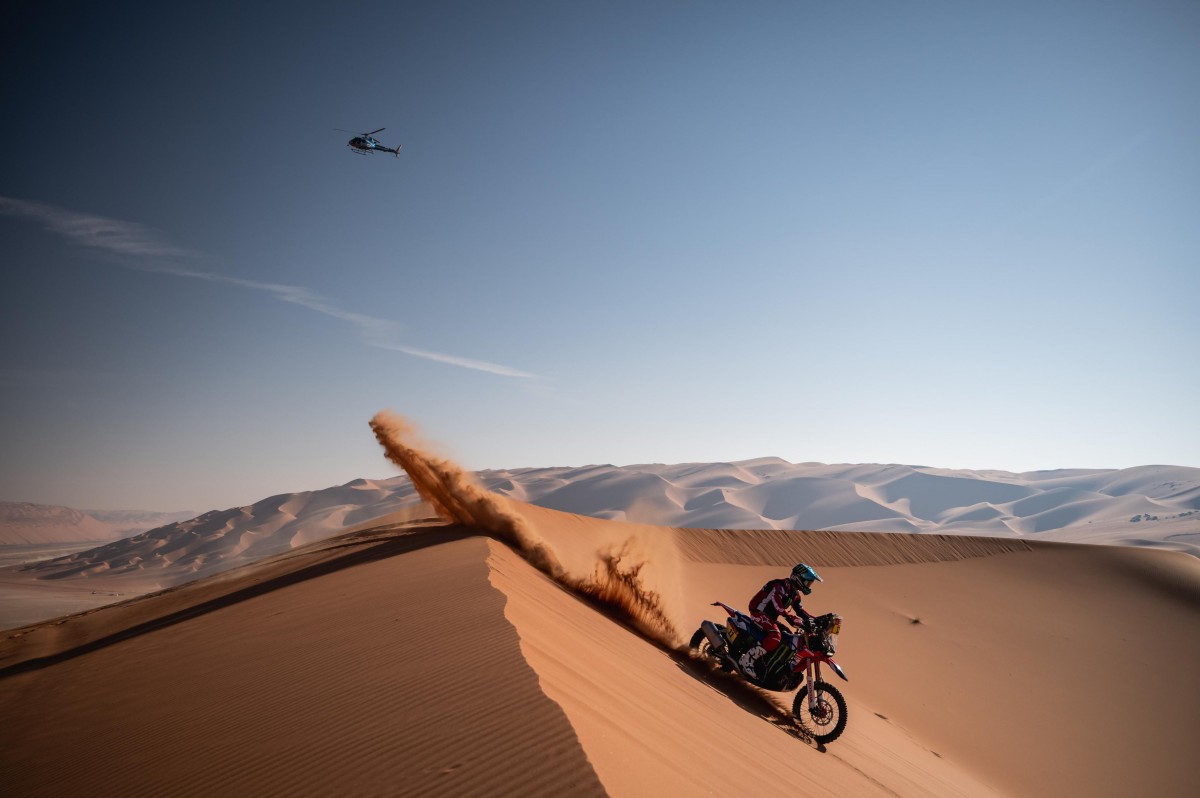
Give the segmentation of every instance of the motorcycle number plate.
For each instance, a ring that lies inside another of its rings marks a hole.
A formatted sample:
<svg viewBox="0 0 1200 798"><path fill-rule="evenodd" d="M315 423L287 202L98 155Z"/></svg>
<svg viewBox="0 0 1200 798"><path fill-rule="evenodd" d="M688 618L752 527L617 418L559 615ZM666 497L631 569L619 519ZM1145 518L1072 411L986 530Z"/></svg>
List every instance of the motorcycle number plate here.
<svg viewBox="0 0 1200 798"><path fill-rule="evenodd" d="M841 622L840 620L834 622L830 629L830 634L837 634L840 632Z"/></svg>

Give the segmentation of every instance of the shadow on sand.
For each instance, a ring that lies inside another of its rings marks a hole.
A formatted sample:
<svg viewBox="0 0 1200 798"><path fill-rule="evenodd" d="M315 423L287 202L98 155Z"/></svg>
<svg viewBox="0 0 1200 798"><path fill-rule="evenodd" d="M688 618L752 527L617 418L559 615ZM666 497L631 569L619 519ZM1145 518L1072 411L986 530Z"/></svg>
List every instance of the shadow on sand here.
<svg viewBox="0 0 1200 798"><path fill-rule="evenodd" d="M553 585L567 595L598 612L661 651L673 660L680 671L725 696L745 711L759 717L795 739L822 753L826 752L826 746L814 739L796 720L791 712L772 701L768 692L753 686L733 674L723 671L710 662L697 658L690 652L668 646L638 630L624 614L590 596L572 590L558 582L550 580Z"/></svg>
<svg viewBox="0 0 1200 798"><path fill-rule="evenodd" d="M822 753L826 751L826 747L812 738L796 721L791 713L771 700L769 693L751 685L734 675L723 671L711 663L696 658L685 652L675 651L670 653L679 670L726 697L743 710L764 720L789 735Z"/></svg>

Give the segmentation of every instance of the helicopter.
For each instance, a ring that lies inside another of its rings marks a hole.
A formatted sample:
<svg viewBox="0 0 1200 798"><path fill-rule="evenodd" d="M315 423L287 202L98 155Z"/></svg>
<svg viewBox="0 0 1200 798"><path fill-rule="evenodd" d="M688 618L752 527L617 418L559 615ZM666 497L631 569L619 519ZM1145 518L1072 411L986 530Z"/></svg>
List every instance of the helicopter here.
<svg viewBox="0 0 1200 798"><path fill-rule="evenodd" d="M387 128L381 128L367 133L356 134L346 145L356 154L368 155L375 151L379 151L391 153L398 157L402 144L393 149L385 146L373 137L376 133L383 131ZM349 130L341 129L335 129L344 132L355 132Z"/></svg>

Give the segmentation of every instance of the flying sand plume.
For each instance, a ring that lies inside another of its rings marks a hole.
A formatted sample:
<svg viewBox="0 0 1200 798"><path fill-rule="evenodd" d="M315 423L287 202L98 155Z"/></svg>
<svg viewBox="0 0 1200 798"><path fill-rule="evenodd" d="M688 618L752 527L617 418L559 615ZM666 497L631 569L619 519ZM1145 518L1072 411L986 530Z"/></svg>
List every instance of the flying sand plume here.
<svg viewBox="0 0 1200 798"><path fill-rule="evenodd" d="M647 561L627 564L634 557L632 540L612 550L596 552L592 574L569 573L556 552L525 520L509 510L500 498L477 485L469 473L449 460L435 458L411 443L415 431L404 419L388 411L381 411L371 420L370 425L387 458L406 472L420 496L432 505L440 517L447 521L484 530L511 546L525 559L556 582L612 612L658 643L673 648L680 644L679 634L665 612L659 595L644 584L641 573Z"/></svg>
<svg viewBox="0 0 1200 798"><path fill-rule="evenodd" d="M516 548L533 565L557 581L561 581L566 573L555 555L529 531L523 520L504 509L492 496L475 484L466 472L450 461L435 459L405 442L413 435L413 428L400 417L383 410L373 418L370 424L388 459L407 473L420 496L432 505L444 520L489 531Z"/></svg>

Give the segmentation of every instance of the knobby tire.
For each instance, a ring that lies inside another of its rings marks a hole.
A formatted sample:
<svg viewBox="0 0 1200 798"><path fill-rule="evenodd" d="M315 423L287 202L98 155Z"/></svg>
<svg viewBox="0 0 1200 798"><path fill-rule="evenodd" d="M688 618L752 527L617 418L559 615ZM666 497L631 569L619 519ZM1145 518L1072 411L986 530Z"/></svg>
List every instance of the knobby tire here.
<svg viewBox="0 0 1200 798"><path fill-rule="evenodd" d="M825 681L818 681L814 686L820 700L822 692L836 705L838 716L834 725L829 731L821 734L815 733L820 726L809 720L807 697L810 685L805 684L797 693L793 702L793 714L799 723L817 742L822 744L830 742L836 739L842 734L846 727L848 711L845 699L837 688Z"/></svg>

